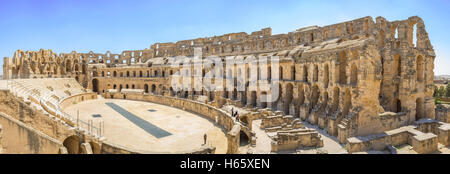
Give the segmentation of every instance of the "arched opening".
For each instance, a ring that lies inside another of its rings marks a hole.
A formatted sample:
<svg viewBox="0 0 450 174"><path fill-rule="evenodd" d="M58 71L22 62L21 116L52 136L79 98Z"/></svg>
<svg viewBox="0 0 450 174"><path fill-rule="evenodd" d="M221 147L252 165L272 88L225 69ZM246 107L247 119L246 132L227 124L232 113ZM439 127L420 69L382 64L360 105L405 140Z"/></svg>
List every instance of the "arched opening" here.
<svg viewBox="0 0 450 174"><path fill-rule="evenodd" d="M146 93L150 92L149 91L148 84L145 84L144 87L145 94Z"/></svg>
<svg viewBox="0 0 450 174"><path fill-rule="evenodd" d="M240 146L246 146L248 145L250 140L248 136L242 131L240 131Z"/></svg>
<svg viewBox="0 0 450 174"><path fill-rule="evenodd" d="M267 108L267 96L267 92L262 92L260 96L260 98L261 108ZM264 98L265 96L266 98Z"/></svg>
<svg viewBox="0 0 450 174"><path fill-rule="evenodd" d="M345 52L346 51L341 51L339 54L339 80L341 84L346 84L347 79L346 70L347 60L347 56Z"/></svg>
<svg viewBox="0 0 450 174"><path fill-rule="evenodd" d="M80 138L78 136L74 135L65 139L63 142L64 147L66 147L68 153L71 154L79 154L80 152Z"/></svg>
<svg viewBox="0 0 450 174"><path fill-rule="evenodd" d="M298 88L298 97L299 105L303 105L305 100L305 97L303 85L299 85Z"/></svg>
<svg viewBox="0 0 450 174"><path fill-rule="evenodd" d="M392 110L397 113L402 112L402 105L400 100L399 99L395 99L394 102L394 106Z"/></svg>
<svg viewBox="0 0 450 174"><path fill-rule="evenodd" d="M284 106L283 111L287 114L291 113L289 112L289 108L292 101L293 95L293 85L289 83L289 84L286 85L286 94L284 98L285 99L284 104Z"/></svg>
<svg viewBox="0 0 450 174"><path fill-rule="evenodd" d="M332 110L333 112L337 111L337 110L339 106L339 101L340 91L338 87L335 87L333 91L333 101Z"/></svg>
<svg viewBox="0 0 450 174"><path fill-rule="evenodd" d="M95 79L92 80L93 92L97 92L98 94L99 90L99 80L95 78Z"/></svg>
<svg viewBox="0 0 450 174"><path fill-rule="evenodd" d="M415 120L419 120L423 118L425 118L424 115L425 114L424 111L424 100L421 98L417 98L416 103L416 114L415 118L416 116Z"/></svg>
<svg viewBox="0 0 450 174"><path fill-rule="evenodd" d="M151 92L154 94L156 94L156 85L154 84L152 84L151 88Z"/></svg>
<svg viewBox="0 0 450 174"><path fill-rule="evenodd" d="M254 107L258 106L257 105L257 95L256 91L252 91L251 94L251 105Z"/></svg>
<svg viewBox="0 0 450 174"><path fill-rule="evenodd" d="M354 64L353 63L351 67L351 71L350 84L352 85L356 85L357 83L357 66Z"/></svg>
<svg viewBox="0 0 450 174"><path fill-rule="evenodd" d="M214 101L214 92L210 91L212 92L209 92L209 101Z"/></svg>
<svg viewBox="0 0 450 174"><path fill-rule="evenodd" d="M318 76L319 70L318 69L318 65L314 65L313 77L313 81L316 82L318 82Z"/></svg>
<svg viewBox="0 0 450 174"><path fill-rule="evenodd" d="M101 148L99 144L94 142L91 142L89 143L92 149L93 154L100 154L101 152Z"/></svg>
<svg viewBox="0 0 450 174"><path fill-rule="evenodd" d="M128 77L130 77L130 72L128 70L126 73L127 78Z"/></svg>
<svg viewBox="0 0 450 174"><path fill-rule="evenodd" d="M226 87L225 90L223 92L223 98L229 98L228 92L229 92Z"/></svg>
<svg viewBox="0 0 450 174"><path fill-rule="evenodd" d="M342 112L343 116L347 116L349 113L352 103L351 98L351 94L349 89L346 89L344 99L343 111Z"/></svg>
<svg viewBox="0 0 450 174"><path fill-rule="evenodd" d="M308 70L306 65L304 65L303 68L303 80L304 82L308 82Z"/></svg>
<svg viewBox="0 0 450 174"><path fill-rule="evenodd" d="M295 80L294 81L296 80L295 76L296 74L296 70L294 65L292 65L291 68L291 80Z"/></svg>
<svg viewBox="0 0 450 174"><path fill-rule="evenodd" d="M170 95L170 96L174 97L175 95L175 93L172 87L171 86L169 90L171 91L169 91Z"/></svg>
<svg viewBox="0 0 450 174"><path fill-rule="evenodd" d="M328 64L325 64L324 67L324 77L323 81L325 88L327 88L329 83L329 68Z"/></svg>
<svg viewBox="0 0 450 174"><path fill-rule="evenodd" d="M313 88L311 95L311 101L312 107L315 107L318 101L319 95L320 93L317 85L316 84Z"/></svg>
<svg viewBox="0 0 450 174"><path fill-rule="evenodd" d="M243 105L244 106L247 104L246 91L242 91L240 92L241 94L241 102Z"/></svg>
<svg viewBox="0 0 450 174"><path fill-rule="evenodd" d="M238 100L238 93L236 88L234 88L233 93L233 100Z"/></svg>
<svg viewBox="0 0 450 174"><path fill-rule="evenodd" d="M280 66L279 71L279 79L282 80L283 78L283 70L282 66Z"/></svg>
<svg viewBox="0 0 450 174"><path fill-rule="evenodd" d="M143 75L142 71L139 71L139 77L143 77Z"/></svg>
<svg viewBox="0 0 450 174"><path fill-rule="evenodd" d="M126 85L126 89L129 89L129 85L127 83Z"/></svg>
<svg viewBox="0 0 450 174"><path fill-rule="evenodd" d="M418 56L416 60L416 69L417 77L417 81L422 82L424 79L424 61L422 56Z"/></svg>

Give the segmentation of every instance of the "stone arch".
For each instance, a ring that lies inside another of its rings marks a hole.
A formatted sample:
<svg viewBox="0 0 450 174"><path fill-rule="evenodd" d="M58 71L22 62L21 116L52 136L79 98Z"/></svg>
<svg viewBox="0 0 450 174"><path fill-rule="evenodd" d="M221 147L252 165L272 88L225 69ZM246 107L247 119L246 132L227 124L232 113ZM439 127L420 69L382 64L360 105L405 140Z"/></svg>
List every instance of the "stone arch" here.
<svg viewBox="0 0 450 174"><path fill-rule="evenodd" d="M99 90L99 80L96 78L95 77L92 81L93 90L92 88L93 92L97 92L98 94Z"/></svg>
<svg viewBox="0 0 450 174"><path fill-rule="evenodd" d="M156 94L156 86L157 85L153 84L151 86L151 92L154 94Z"/></svg>
<svg viewBox="0 0 450 174"><path fill-rule="evenodd" d="M303 80L304 82L308 82L308 70L307 65L303 65Z"/></svg>
<svg viewBox="0 0 450 174"><path fill-rule="evenodd" d="M339 107L339 103L340 89L337 87L336 86L333 90L332 108L331 108L334 113L335 110L336 112Z"/></svg>
<svg viewBox="0 0 450 174"><path fill-rule="evenodd" d="M314 65L313 77L313 81L316 82L318 82L318 76L319 72L318 65Z"/></svg>
<svg viewBox="0 0 450 174"><path fill-rule="evenodd" d="M114 71L113 73L113 77L117 77L117 71Z"/></svg>
<svg viewBox="0 0 450 174"><path fill-rule="evenodd" d="M299 103L297 104L302 105L303 105L305 100L305 95L303 85L299 84L298 87L298 99Z"/></svg>
<svg viewBox="0 0 450 174"><path fill-rule="evenodd" d="M324 67L324 80L323 78L324 87L327 88L329 83L329 68L328 64L325 64Z"/></svg>
<svg viewBox="0 0 450 174"><path fill-rule="evenodd" d="M290 83L289 82L286 86L286 90L285 91L286 93L284 99L285 99L283 107L283 111L287 114L289 114L289 108L293 98L293 85Z"/></svg>
<svg viewBox="0 0 450 174"><path fill-rule="evenodd" d="M352 102L351 93L349 89L346 89L344 97L344 102L343 109L342 113L344 117L345 116L348 115L352 106Z"/></svg>
<svg viewBox="0 0 450 174"><path fill-rule="evenodd" d="M63 146L66 147L68 153L71 154L79 154L80 152L80 144L81 142L79 137L75 135L73 135L71 136L66 138L63 142Z"/></svg>
<svg viewBox="0 0 450 174"><path fill-rule="evenodd" d="M292 65L291 68L291 80L294 80L295 82L296 78L295 75L296 77L296 70L295 65Z"/></svg>
<svg viewBox="0 0 450 174"><path fill-rule="evenodd" d="M258 106L257 105L257 95L256 91L251 91L251 97L250 95L251 100L249 101L251 101L251 105L254 107Z"/></svg>
<svg viewBox="0 0 450 174"><path fill-rule="evenodd" d="M250 139L245 132L241 131L240 130L240 134L239 138L240 136L239 143L240 141L240 146L247 146L249 144L250 140Z"/></svg>
<svg viewBox="0 0 450 174"><path fill-rule="evenodd" d="M312 107L316 106L317 103L319 98L319 93L320 95L319 89L317 85L314 85L312 89L311 95L310 99L311 97L311 102L312 106L311 104Z"/></svg>
<svg viewBox="0 0 450 174"><path fill-rule="evenodd" d="M425 114L424 109L424 102L423 98L417 98L416 101L416 111L415 120L419 120L426 117L423 115Z"/></svg>
<svg viewBox="0 0 450 174"><path fill-rule="evenodd" d="M149 88L147 83L146 85L145 83L144 88L145 93L149 93Z"/></svg>
<svg viewBox="0 0 450 174"><path fill-rule="evenodd" d="M223 92L223 98L229 98L228 92L229 92L227 88L225 88Z"/></svg>
<svg viewBox="0 0 450 174"><path fill-rule="evenodd" d="M394 101L394 106L392 110L397 113L402 112L402 106L401 99L400 101L397 97Z"/></svg>
<svg viewBox="0 0 450 174"><path fill-rule="evenodd" d="M420 55L419 55L416 60L416 69L417 77L417 81L422 82L424 79L424 61L422 56Z"/></svg>
<svg viewBox="0 0 450 174"><path fill-rule="evenodd" d="M260 96L261 108L267 108L267 99L263 99L262 97L265 96L267 97L267 92L262 92Z"/></svg>
<svg viewBox="0 0 450 174"><path fill-rule="evenodd" d="M358 80L357 75L357 68L356 64L352 64L351 69L350 83L348 84L356 85Z"/></svg>
<svg viewBox="0 0 450 174"><path fill-rule="evenodd" d="M339 81L341 84L345 84L347 80L346 68L347 62L347 55L345 51L341 51L340 53L339 51Z"/></svg>
<svg viewBox="0 0 450 174"><path fill-rule="evenodd" d="M89 142L90 145L92 149L93 154L100 154L101 152L101 147L98 143L94 142L90 141L92 142Z"/></svg>

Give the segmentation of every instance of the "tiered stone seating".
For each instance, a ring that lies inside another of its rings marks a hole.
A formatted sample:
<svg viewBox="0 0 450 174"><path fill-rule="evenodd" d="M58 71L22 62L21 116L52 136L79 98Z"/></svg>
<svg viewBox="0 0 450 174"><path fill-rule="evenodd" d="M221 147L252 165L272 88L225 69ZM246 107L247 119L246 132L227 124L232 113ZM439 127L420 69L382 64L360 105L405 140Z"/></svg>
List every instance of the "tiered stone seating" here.
<svg viewBox="0 0 450 174"><path fill-rule="evenodd" d="M62 115L66 115L58 109L59 103L63 100L68 97L87 92L80 84L73 79L69 78L51 78L49 79L17 79L9 81L9 87L12 92L19 97L23 98L24 102L29 102L38 109L55 114Z"/></svg>

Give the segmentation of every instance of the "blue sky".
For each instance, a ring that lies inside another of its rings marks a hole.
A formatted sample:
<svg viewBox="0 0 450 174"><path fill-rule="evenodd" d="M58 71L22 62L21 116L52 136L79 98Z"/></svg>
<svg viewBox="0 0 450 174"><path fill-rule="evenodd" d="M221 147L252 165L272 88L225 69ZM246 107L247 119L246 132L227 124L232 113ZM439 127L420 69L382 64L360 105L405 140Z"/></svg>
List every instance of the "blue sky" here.
<svg viewBox="0 0 450 174"><path fill-rule="evenodd" d="M249 33L267 27L271 27L274 34L286 33L302 27L314 25L323 26L367 16L377 17L382 16L390 20L402 20L416 15L424 19L426 27L437 56L435 63L435 75L450 74L450 42L448 33L450 28L450 1L446 0L362 0L324 1L316 0L312 1L290 0L0 0L0 57L8 57L12 57L15 50L19 49L28 50L51 49L58 53L67 53L73 50L86 53L90 51L104 53L108 50L114 53L119 53L124 50L132 50L148 48L152 44L156 42L174 42L182 40L218 35L235 32L245 32ZM3 64L3 58L1 58L0 63Z"/></svg>

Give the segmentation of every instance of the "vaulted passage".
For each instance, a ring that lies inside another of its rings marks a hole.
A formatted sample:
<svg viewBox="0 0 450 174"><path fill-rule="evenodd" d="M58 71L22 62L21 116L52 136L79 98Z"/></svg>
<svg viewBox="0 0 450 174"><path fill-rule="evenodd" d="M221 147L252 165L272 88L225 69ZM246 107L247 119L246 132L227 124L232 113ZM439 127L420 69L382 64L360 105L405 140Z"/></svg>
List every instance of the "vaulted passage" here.
<svg viewBox="0 0 450 174"><path fill-rule="evenodd" d="M347 78L346 72L347 60L347 56L345 52L346 51L341 51L339 54L339 82L342 84L346 84Z"/></svg>
<svg viewBox="0 0 450 174"><path fill-rule="evenodd" d="M328 88L329 80L329 68L328 64L325 64L324 67L324 74L323 78L324 76L323 80L324 86L326 88Z"/></svg>
<svg viewBox="0 0 450 174"><path fill-rule="evenodd" d="M311 97L311 103L312 105L310 106L315 107L318 101L318 100L320 93L317 85L315 85L312 90Z"/></svg>
<svg viewBox="0 0 450 174"><path fill-rule="evenodd" d="M99 80L98 79L94 79L92 80L93 92L99 92Z"/></svg>
<svg viewBox="0 0 450 174"><path fill-rule="evenodd" d="M345 116L348 115L349 112L351 108L352 103L351 98L351 94L349 89L346 89L344 99L343 112L341 113Z"/></svg>
<svg viewBox="0 0 450 174"><path fill-rule="evenodd" d="M287 114L289 114L289 108L293 98L293 85L289 83L289 84L286 85L286 91L284 104L283 111Z"/></svg>
<svg viewBox="0 0 450 174"><path fill-rule="evenodd" d="M79 154L80 152L80 140L78 136L74 135L65 139L63 142L64 147L66 147L69 154Z"/></svg>
<svg viewBox="0 0 450 174"><path fill-rule="evenodd" d="M425 114L424 111L424 100L421 98L417 98L416 103L416 120L418 120L424 118L425 118L424 115Z"/></svg>
<svg viewBox="0 0 450 174"><path fill-rule="evenodd" d="M257 95L256 91L251 91L251 105L254 107L258 106L257 105Z"/></svg>
<svg viewBox="0 0 450 174"><path fill-rule="evenodd" d="M149 88L147 83L146 85L145 83L144 88L145 93L149 93Z"/></svg>

